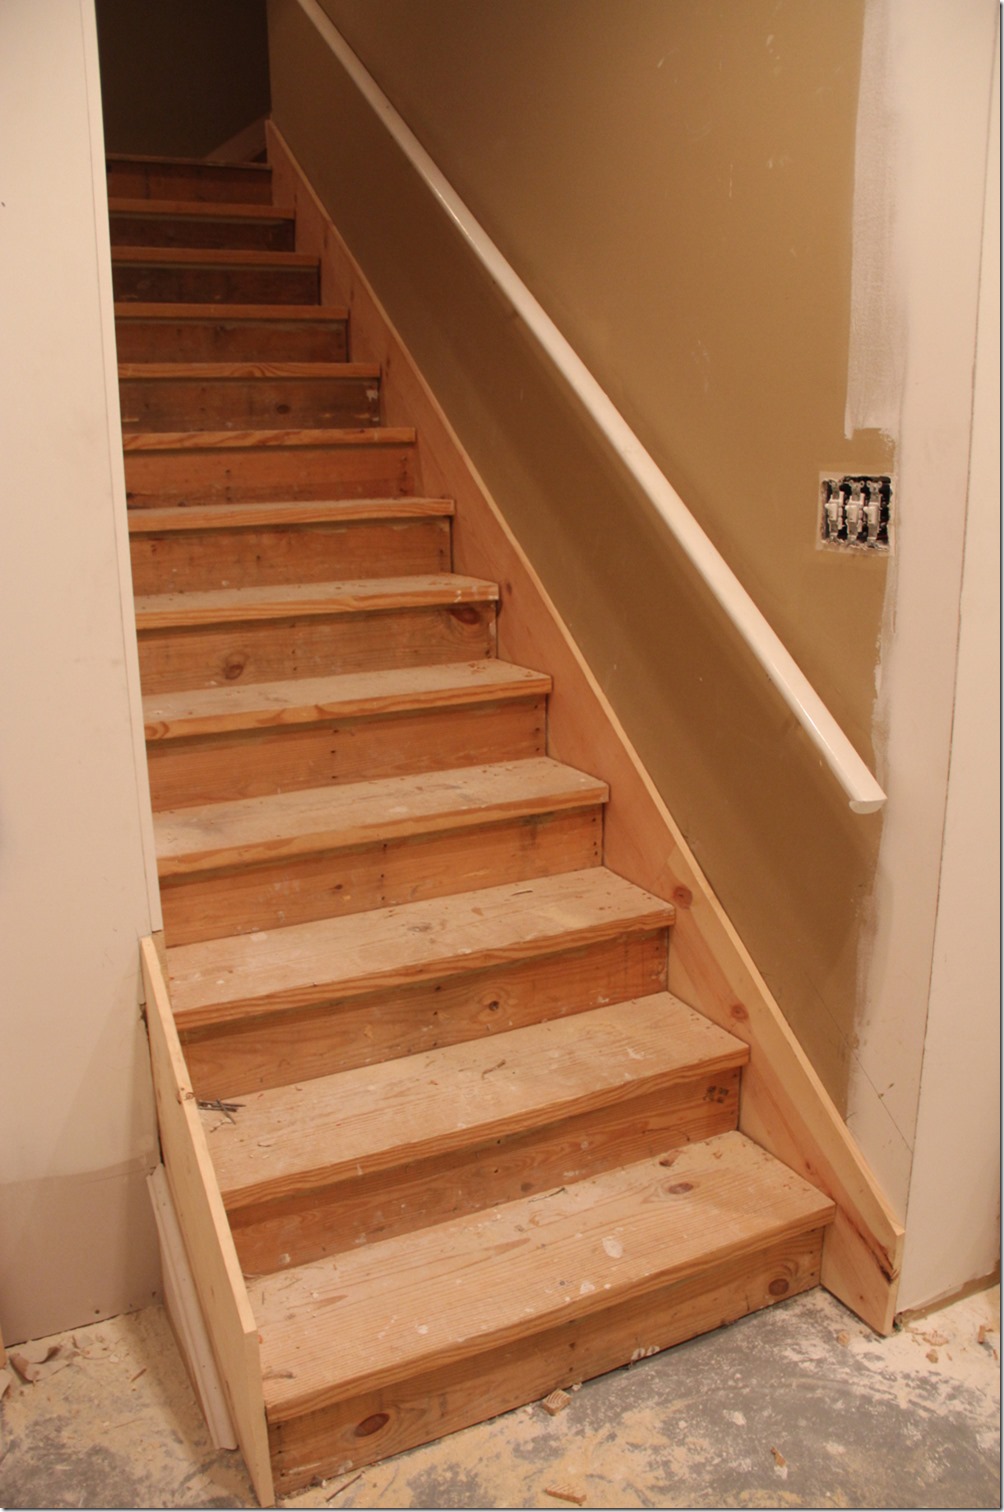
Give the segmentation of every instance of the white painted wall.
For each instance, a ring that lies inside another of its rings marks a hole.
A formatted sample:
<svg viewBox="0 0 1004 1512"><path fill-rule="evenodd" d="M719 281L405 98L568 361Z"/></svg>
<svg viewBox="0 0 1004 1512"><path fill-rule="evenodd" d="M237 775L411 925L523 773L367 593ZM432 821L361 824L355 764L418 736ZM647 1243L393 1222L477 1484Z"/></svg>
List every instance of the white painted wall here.
<svg viewBox="0 0 1004 1512"><path fill-rule="evenodd" d="M998 558L985 500L986 467L975 499L970 493L974 369L992 87L998 10L996 0L873 0L888 25L885 123L865 150L889 154L894 166L886 180L892 199L888 220L875 223L881 242L856 249L899 294L903 346L893 356L902 367L897 435L898 525L879 668L876 743L888 799L870 927L863 932L861 1016L849 1101L849 1124L894 1202L905 1212L912 1185L926 1196L908 1215L908 1268L899 1305L918 1306L988 1271L984 1264L988 1142L997 1150L994 1126L966 1129L979 1148L955 1147L955 1158L980 1170L975 1188L956 1207L951 1245L942 1242L949 1188L962 1197L961 1170L936 1153L918 1118L929 1004L933 1031L928 1067L941 1055L949 997L954 1035L971 1053L996 1059L987 1029L988 1003L997 1014L996 983L974 959L962 996L934 959L943 845L954 875L951 911L944 914L939 948L956 955L967 947L958 925L986 885L998 830L988 810L984 829L965 817L968 755L956 763L957 821L946 831L965 548L972 564ZM923 1121L967 1101L966 1056L956 1055L953 1075L936 1075ZM967 679L989 671L995 646L985 618L972 621L963 663ZM955 733L968 747L979 746L984 734L965 714ZM973 865L959 866L969 823ZM977 602L986 587L971 577L966 602ZM886 424L888 386L873 385ZM911 1260L924 1251L930 1261L921 1274ZM866 405L856 423L869 423Z"/></svg>
<svg viewBox="0 0 1004 1512"><path fill-rule="evenodd" d="M1000 156L998 71L995 77L982 256L971 457L953 734L937 919L902 1288L903 1307L927 1303L993 1271L999 1257L1000 1130L1000 546Z"/></svg>
<svg viewBox="0 0 1004 1512"><path fill-rule="evenodd" d="M3 0L0 10L0 297L4 350L0 371L3 543L0 553L0 961L2 965L2 1095L0 1099L0 1325L7 1343L116 1313L147 1301L160 1284L154 1230L143 1179L157 1159L152 1094L138 1000L138 938L156 925L156 891L148 861L152 854L128 568L93 0Z"/></svg>

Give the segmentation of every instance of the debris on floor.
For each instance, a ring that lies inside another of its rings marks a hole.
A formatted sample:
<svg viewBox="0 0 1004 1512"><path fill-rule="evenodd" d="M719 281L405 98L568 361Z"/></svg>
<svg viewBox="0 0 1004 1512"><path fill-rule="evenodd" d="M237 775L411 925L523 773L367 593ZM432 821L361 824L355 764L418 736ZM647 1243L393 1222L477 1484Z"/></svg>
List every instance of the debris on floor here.
<svg viewBox="0 0 1004 1512"><path fill-rule="evenodd" d="M562 1389L556 1389L543 1399L540 1404L547 1413L553 1417L567 1408L572 1400L570 1394Z"/></svg>
<svg viewBox="0 0 1004 1512"><path fill-rule="evenodd" d="M575 1407L551 1417L534 1404L282 1500L285 1509L566 1507L772 1507L907 1506L919 1508L999 1508L999 1302L996 1288L936 1312L918 1326L949 1341L935 1347L905 1328L885 1340L862 1327L825 1291L812 1292L569 1391ZM10 1385L0 1400L0 1507L97 1507L255 1508L256 1502L240 1454L212 1447L162 1308L153 1308L44 1340L41 1363L57 1347L71 1353L69 1365L29 1385L9 1367ZM925 1361L925 1351L937 1348L937 1368Z"/></svg>
<svg viewBox="0 0 1004 1512"><path fill-rule="evenodd" d="M18 1350L11 1350L7 1358L25 1382L33 1384L66 1367L79 1353L73 1345L51 1344L47 1341L33 1342L23 1344Z"/></svg>
<svg viewBox="0 0 1004 1512"><path fill-rule="evenodd" d="M585 1495L574 1491L569 1488L545 1487L544 1494L556 1499L581 1507L586 1505L587 1499Z"/></svg>

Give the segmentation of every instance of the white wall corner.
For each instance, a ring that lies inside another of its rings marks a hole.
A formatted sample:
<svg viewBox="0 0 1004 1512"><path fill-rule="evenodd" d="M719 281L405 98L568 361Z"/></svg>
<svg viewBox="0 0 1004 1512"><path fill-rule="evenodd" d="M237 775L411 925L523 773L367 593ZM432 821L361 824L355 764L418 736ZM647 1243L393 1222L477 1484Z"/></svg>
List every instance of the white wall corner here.
<svg viewBox="0 0 1004 1512"><path fill-rule="evenodd" d="M1000 383L1000 135L999 56L997 52L990 112L966 531L951 756L929 1006L902 1284L902 1306L924 1306L994 1272L1000 1254L1000 818Z"/></svg>
<svg viewBox="0 0 1004 1512"><path fill-rule="evenodd" d="M889 795L869 919L862 935L857 1048L849 1092L850 1119L865 1154L900 1204L931 1154L917 1142L924 1050L936 970L935 939L946 836L973 429L973 385L987 173L987 141L997 24L996 0L871 0L869 22L886 28L885 77L878 85L885 101L883 130L859 138L859 150L889 154L884 188L891 197L890 216L872 221L879 247L855 244L854 257L882 267L882 281L902 291L896 431L898 494L897 551L891 562L877 685L875 740L880 777ZM852 371L847 414L856 423L876 424L893 412L886 386L867 393ZM912 1201L906 1253L932 1246ZM964 1039L973 1003L955 1002L956 1032ZM968 549L982 555L994 549L988 537L974 538L971 518ZM901 1306L918 1304L905 1286Z"/></svg>

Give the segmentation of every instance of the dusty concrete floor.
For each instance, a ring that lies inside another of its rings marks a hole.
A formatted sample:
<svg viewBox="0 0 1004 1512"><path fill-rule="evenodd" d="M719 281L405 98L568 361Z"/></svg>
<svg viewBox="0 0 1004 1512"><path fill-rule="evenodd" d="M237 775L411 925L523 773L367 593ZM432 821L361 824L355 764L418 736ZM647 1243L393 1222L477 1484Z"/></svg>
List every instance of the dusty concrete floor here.
<svg viewBox="0 0 1004 1512"><path fill-rule="evenodd" d="M916 1320L888 1340L878 1340L822 1291L792 1301L582 1387L555 1418L535 1405L292 1498L283 1506L324 1508L633 1507L806 1507L993 1508L999 1506L999 1288ZM0 1506L7 1508L122 1507L253 1507L255 1503L239 1455L211 1448L163 1311L153 1308L45 1341L63 1347L59 1368L33 1384L14 1377L0 1406Z"/></svg>

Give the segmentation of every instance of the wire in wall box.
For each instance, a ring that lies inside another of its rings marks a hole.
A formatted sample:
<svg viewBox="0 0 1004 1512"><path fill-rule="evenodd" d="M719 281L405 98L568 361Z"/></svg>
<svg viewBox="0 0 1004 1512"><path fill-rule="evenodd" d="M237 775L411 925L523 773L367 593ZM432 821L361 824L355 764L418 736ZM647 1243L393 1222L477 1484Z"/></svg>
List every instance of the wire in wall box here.
<svg viewBox="0 0 1004 1512"><path fill-rule="evenodd" d="M891 548L893 481L889 475L859 475L827 473L820 475L820 501L817 536L817 546L823 549L888 552Z"/></svg>

